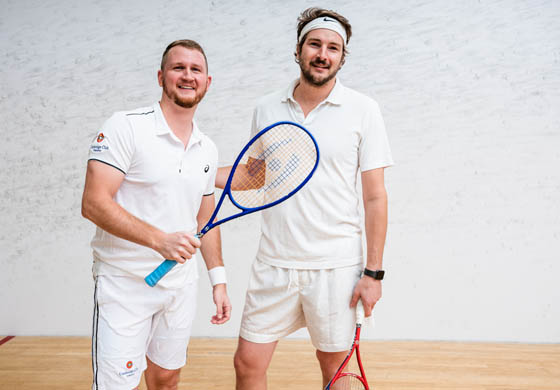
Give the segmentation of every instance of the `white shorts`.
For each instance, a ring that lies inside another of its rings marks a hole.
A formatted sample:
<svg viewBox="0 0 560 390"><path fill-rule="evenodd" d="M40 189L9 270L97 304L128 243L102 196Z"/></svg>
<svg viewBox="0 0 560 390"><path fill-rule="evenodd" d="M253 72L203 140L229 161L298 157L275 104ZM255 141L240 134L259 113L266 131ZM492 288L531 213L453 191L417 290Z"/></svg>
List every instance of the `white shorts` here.
<svg viewBox="0 0 560 390"><path fill-rule="evenodd" d="M93 374L92 390L130 390L139 385L142 373L147 367L146 356L158 366L171 370L181 368L186 363L186 351L190 336L192 323L196 309L197 280L180 289L165 289L159 286L149 287L142 279L123 276L98 275L95 282L94 310L92 344Z"/></svg>
<svg viewBox="0 0 560 390"><path fill-rule="evenodd" d="M254 343L269 343L286 336L303 327L307 326L312 342L316 349L325 352L337 352L349 349L353 340L355 325L355 309L349 307L353 290L359 279L363 268L361 264L347 267L317 270L305 270L281 268L265 264L257 260L253 265L248 288L240 332L241 337Z"/></svg>

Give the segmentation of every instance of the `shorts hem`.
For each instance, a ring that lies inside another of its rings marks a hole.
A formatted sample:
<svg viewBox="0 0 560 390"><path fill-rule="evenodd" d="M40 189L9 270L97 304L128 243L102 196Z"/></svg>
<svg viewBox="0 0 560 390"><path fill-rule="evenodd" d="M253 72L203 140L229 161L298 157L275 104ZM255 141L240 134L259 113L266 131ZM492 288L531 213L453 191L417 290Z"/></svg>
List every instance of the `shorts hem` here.
<svg viewBox="0 0 560 390"><path fill-rule="evenodd" d="M326 353L337 352L348 352L351 348L347 345L349 344L342 345L344 344L321 344L315 345L317 344L312 343L316 349L322 352L328 352Z"/></svg>
<svg viewBox="0 0 560 390"><path fill-rule="evenodd" d="M181 365L177 366L176 365L162 364L157 361L151 357L150 357L148 353L147 352L146 356L151 362L164 369L169 370L175 370L183 368L186 364L186 358L185 360Z"/></svg>
<svg viewBox="0 0 560 390"><path fill-rule="evenodd" d="M261 344L274 342L279 340L304 327L305 326L298 326L300 327L295 327L285 331L274 334L265 334L252 332L242 328L240 330L239 336L248 341L255 343Z"/></svg>

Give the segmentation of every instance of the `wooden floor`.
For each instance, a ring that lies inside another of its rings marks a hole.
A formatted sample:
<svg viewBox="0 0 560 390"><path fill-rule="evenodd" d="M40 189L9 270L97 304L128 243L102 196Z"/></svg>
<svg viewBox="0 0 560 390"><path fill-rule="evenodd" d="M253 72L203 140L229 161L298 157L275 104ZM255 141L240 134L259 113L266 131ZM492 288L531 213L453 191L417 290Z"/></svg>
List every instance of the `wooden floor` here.
<svg viewBox="0 0 560 390"><path fill-rule="evenodd" d="M361 348L367 376L372 389L379 390L413 389L418 390L476 390L480 389L497 390L513 389L518 390L560 390L560 344L546 345L436 342L363 342ZM90 342L88 338L25 337L18 336L0 346L0 390L89 389L91 382ZM235 339L191 339L187 365L182 372L180 389L234 389L234 376L232 358L236 343ZM269 389L293 389L298 390L321 389L318 367L311 344L307 341L283 340L279 344L269 371ZM142 382L141 389L146 389Z"/></svg>

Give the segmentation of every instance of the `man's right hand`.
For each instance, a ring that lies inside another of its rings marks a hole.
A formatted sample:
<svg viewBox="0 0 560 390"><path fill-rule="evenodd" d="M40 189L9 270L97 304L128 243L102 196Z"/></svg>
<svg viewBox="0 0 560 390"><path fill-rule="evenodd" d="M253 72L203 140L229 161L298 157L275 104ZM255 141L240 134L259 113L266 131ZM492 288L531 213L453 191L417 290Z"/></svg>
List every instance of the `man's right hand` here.
<svg viewBox="0 0 560 390"><path fill-rule="evenodd" d="M177 261L179 263L184 263L191 258L196 252L197 248L200 248L201 244L200 240L196 237L189 233L183 232L176 232L172 233L162 233L162 236L157 241L153 248L166 259Z"/></svg>

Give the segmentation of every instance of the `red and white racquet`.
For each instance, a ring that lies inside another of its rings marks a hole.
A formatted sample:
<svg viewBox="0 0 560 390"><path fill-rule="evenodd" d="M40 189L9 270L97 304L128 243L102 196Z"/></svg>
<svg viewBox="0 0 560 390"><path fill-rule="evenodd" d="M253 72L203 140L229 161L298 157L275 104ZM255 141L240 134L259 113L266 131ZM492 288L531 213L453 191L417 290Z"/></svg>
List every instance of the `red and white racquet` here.
<svg viewBox="0 0 560 390"><path fill-rule="evenodd" d="M369 390L369 386L366 379L364 370L362 365L359 346L361 327L364 317L364 308L360 299L356 307L356 326L354 340L351 348L348 354L329 383L327 385L325 390ZM356 357L357 363L357 367L352 367L351 359L354 354Z"/></svg>

